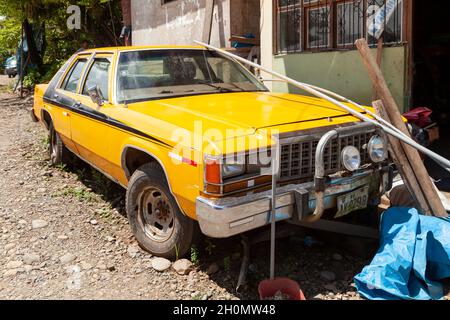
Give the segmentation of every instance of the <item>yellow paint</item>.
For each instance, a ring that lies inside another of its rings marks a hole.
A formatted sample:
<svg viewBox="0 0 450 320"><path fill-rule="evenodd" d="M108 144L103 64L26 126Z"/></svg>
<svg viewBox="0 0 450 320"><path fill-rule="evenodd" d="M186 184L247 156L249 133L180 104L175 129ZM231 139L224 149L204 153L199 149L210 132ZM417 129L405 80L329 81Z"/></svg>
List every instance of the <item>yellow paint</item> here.
<svg viewBox="0 0 450 320"><path fill-rule="evenodd" d="M274 129L282 133L360 121L338 107L320 99L293 94L260 92L209 94L156 100L125 105L115 104L111 101L100 107L94 104L88 96L83 96L79 87L77 93L70 93L58 88L57 93L66 95L96 111L163 142L159 143L140 135L88 117L58 106L45 103L42 98L48 85L37 85L35 91L34 113L40 120L42 108L50 113L57 131L64 136L64 141L70 145L70 149L126 187L128 183L122 163L122 154L126 147L131 147L145 151L157 159L164 168L171 189L182 209L188 216L195 218L195 199L203 191L203 165L199 163L197 167L184 163L178 164L168 155L175 150L165 145L175 146L181 142L175 138L174 132L181 131L192 134L197 130L201 135L214 131L208 142L198 145L182 142L175 153L180 155L183 153L192 159L202 159L206 150L217 149L217 153L224 153L226 147L233 147L232 152L241 152L252 148L256 143L270 145L270 139L263 139L269 132L264 130ZM110 87L109 97L113 97L113 81L118 52L125 50L139 50L157 48L201 48L196 46L180 46L174 47L161 46L157 47L130 47L94 49L82 53L94 53L111 56L112 62L109 79ZM243 143L229 144L239 137L245 137Z"/></svg>

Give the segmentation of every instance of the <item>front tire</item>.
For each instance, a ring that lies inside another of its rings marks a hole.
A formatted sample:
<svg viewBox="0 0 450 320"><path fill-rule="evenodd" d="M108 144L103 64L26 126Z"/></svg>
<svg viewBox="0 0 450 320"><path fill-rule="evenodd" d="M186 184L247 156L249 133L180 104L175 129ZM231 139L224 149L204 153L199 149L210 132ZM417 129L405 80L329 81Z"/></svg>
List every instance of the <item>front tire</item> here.
<svg viewBox="0 0 450 320"><path fill-rule="evenodd" d="M182 213L169 189L167 181L161 167L156 163L148 163L137 169L132 176L129 183L126 195L126 209L128 217L133 233L141 247L152 254L156 256L172 259L180 258L188 253L193 242L195 230L195 222Z"/></svg>

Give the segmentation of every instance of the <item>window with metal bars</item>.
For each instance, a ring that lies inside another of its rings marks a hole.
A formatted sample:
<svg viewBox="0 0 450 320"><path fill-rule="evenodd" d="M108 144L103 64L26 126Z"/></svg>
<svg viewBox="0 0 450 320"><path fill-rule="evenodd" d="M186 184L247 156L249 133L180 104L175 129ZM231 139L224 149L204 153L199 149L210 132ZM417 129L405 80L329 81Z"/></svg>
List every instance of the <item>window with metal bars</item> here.
<svg viewBox="0 0 450 320"><path fill-rule="evenodd" d="M370 45L375 45L380 37L385 44L398 44L402 42L403 0L276 0L276 6L275 10L276 16L276 53L329 50L352 49L356 40L365 36Z"/></svg>

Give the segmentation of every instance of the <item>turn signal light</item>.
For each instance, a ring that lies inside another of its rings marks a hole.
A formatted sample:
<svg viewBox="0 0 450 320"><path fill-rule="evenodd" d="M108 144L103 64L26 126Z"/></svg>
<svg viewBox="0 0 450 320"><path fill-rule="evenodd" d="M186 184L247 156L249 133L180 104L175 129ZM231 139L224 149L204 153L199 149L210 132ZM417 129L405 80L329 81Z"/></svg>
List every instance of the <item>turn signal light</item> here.
<svg viewBox="0 0 450 320"><path fill-rule="evenodd" d="M220 164L218 159L206 159L205 162L205 179L207 183L217 184L221 183L221 171Z"/></svg>

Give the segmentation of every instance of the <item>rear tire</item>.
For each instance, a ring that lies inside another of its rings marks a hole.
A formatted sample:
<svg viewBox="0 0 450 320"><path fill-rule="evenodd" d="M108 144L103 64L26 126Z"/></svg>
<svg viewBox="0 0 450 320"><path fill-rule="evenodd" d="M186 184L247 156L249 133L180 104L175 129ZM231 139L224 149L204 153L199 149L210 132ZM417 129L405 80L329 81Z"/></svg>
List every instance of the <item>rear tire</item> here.
<svg viewBox="0 0 450 320"><path fill-rule="evenodd" d="M49 143L48 152L50 157L50 161L52 165L58 165L67 164L71 162L72 156L71 152L65 147L59 135L56 131L52 122L49 126Z"/></svg>
<svg viewBox="0 0 450 320"><path fill-rule="evenodd" d="M156 163L148 163L137 169L132 176L129 183L126 195L126 209L128 217L133 233L141 247L152 254L156 256L172 259L180 258L186 255L189 251L194 240L195 226L195 221L189 218L182 213L174 197L171 193L165 176L161 167Z"/></svg>

